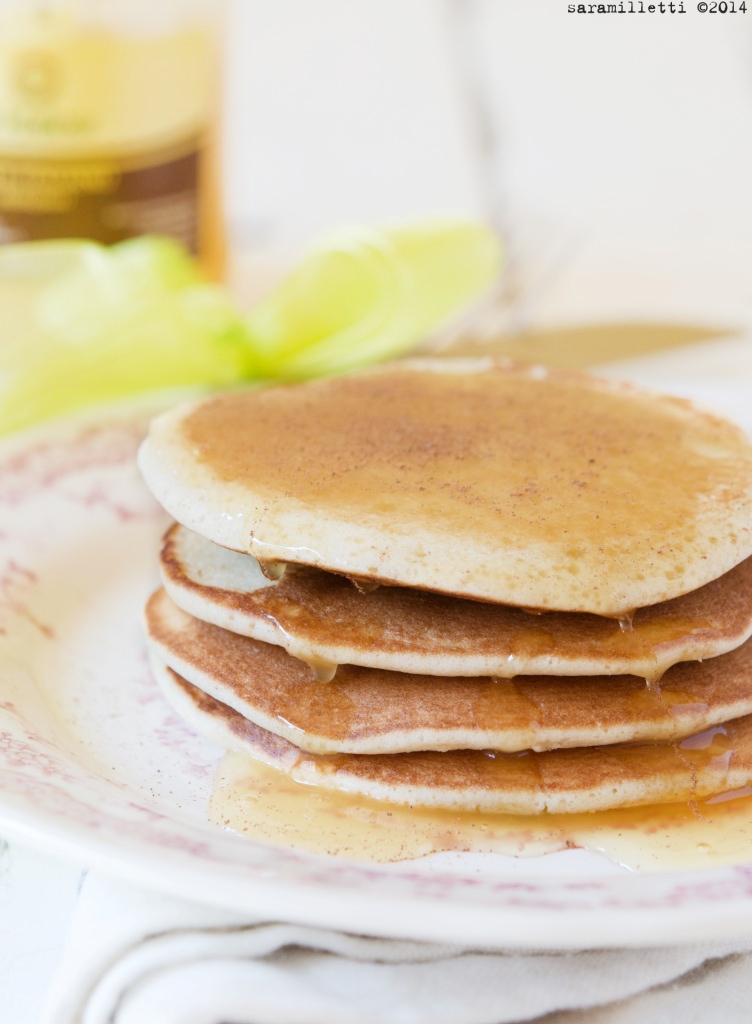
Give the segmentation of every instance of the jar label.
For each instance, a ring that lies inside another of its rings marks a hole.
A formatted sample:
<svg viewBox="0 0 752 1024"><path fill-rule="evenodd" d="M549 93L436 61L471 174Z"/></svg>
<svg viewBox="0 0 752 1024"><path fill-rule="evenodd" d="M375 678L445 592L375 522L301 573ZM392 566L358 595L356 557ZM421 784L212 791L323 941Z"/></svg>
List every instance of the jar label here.
<svg viewBox="0 0 752 1024"><path fill-rule="evenodd" d="M82 25L67 13L34 10L0 16L0 243L55 237L86 237L107 243L144 233L166 234L177 238L193 251L197 249L199 173L205 135L211 112L214 41L210 32L200 25L157 34L116 34L102 25Z"/></svg>
<svg viewBox="0 0 752 1024"><path fill-rule="evenodd" d="M10 157L0 154L0 243L26 241L57 237L85 237L109 244L140 234L165 234L177 239L191 251L196 253L198 245L198 218L197 203L201 148L195 138L181 155L165 158L160 154L152 154L152 160L139 160L139 167L129 167L127 163L113 158L42 159Z"/></svg>

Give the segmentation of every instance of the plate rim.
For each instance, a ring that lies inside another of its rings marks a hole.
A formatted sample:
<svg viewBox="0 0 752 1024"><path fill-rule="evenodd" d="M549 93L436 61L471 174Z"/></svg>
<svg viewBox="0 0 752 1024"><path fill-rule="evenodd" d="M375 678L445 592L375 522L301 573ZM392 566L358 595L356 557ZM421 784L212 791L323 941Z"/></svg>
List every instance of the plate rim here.
<svg viewBox="0 0 752 1024"><path fill-rule="evenodd" d="M87 828L41 808L26 807L12 788L0 790L0 832L15 842L159 891L229 911L278 915L280 893L284 894L284 919L321 927L333 927L365 934L502 949L516 948L534 950L656 946L752 936L752 862L728 867L641 873L624 870L595 878L527 875L519 868L511 881L498 875L500 890L509 890L504 900L478 876L420 870L420 862L385 865L365 864L296 851L292 860L310 868L309 875L288 871L284 879L253 867L243 875L235 861L229 867L215 856L203 860L184 849L173 849L136 838L124 843L98 825ZM102 427L140 419L166 404L163 397L120 402L48 422L0 442L0 456L20 451L41 441L59 440L62 423L73 429L92 424ZM268 858L279 862L279 847L182 820L179 825L201 838L221 836L233 845L269 851ZM566 906L545 903L546 896L557 889L599 894L595 903ZM498 899L470 900L441 895L441 887L458 890L458 879L489 898L494 891ZM399 890L402 882L421 876L425 881L409 894ZM345 874L351 881L344 901L342 879ZM0 745L0 778L7 765ZM407 913L412 903L419 913ZM177 820L162 811L164 820ZM0 737L4 718L0 708ZM98 782L111 786L110 778Z"/></svg>

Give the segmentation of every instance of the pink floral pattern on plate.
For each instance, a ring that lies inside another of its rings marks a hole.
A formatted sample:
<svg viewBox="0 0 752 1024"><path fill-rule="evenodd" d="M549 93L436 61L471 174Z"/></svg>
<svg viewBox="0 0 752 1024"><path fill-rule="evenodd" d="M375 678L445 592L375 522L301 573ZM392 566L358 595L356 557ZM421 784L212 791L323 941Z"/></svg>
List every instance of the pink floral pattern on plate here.
<svg viewBox="0 0 752 1024"><path fill-rule="evenodd" d="M0 830L11 837L171 893L260 916L326 925L358 932L467 943L496 948L558 948L676 942L752 934L752 866L660 875L639 875L606 868L591 854L559 854L536 862L463 858L378 867L306 855L221 831L208 823L205 809L221 751L186 728L166 706L151 679L140 632L140 605L157 582L155 554L166 519L142 486L134 461L149 413L125 405L101 415L52 425L8 443L0 451Z"/></svg>

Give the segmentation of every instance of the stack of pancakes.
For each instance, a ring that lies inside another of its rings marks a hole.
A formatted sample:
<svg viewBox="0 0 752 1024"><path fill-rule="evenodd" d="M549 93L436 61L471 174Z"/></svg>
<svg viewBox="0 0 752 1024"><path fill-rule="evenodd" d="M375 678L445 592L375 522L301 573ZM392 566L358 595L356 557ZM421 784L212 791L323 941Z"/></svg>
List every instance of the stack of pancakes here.
<svg viewBox="0 0 752 1024"><path fill-rule="evenodd" d="M146 604L146 631L155 670L167 696L186 719L228 749L240 750L306 783L400 803L517 814L582 811L699 799L749 785L752 773L752 447L738 428L682 400L654 396L624 384L501 361L444 359L406 362L343 378L218 395L180 406L155 420L140 453L141 470L154 495L176 521L166 535L161 556L163 587Z"/></svg>

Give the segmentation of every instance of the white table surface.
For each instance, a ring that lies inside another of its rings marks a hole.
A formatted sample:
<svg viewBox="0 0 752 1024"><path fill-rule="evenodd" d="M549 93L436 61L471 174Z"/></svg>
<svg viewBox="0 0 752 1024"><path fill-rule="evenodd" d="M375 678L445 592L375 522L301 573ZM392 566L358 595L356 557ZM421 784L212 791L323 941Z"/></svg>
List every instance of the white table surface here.
<svg viewBox="0 0 752 1024"><path fill-rule="evenodd" d="M84 870L81 866L68 864L15 843L3 842L0 848L0 992L2 996L2 1019L5 1024L33 1024L38 1020L40 1007L62 953L72 912L75 906Z"/></svg>

